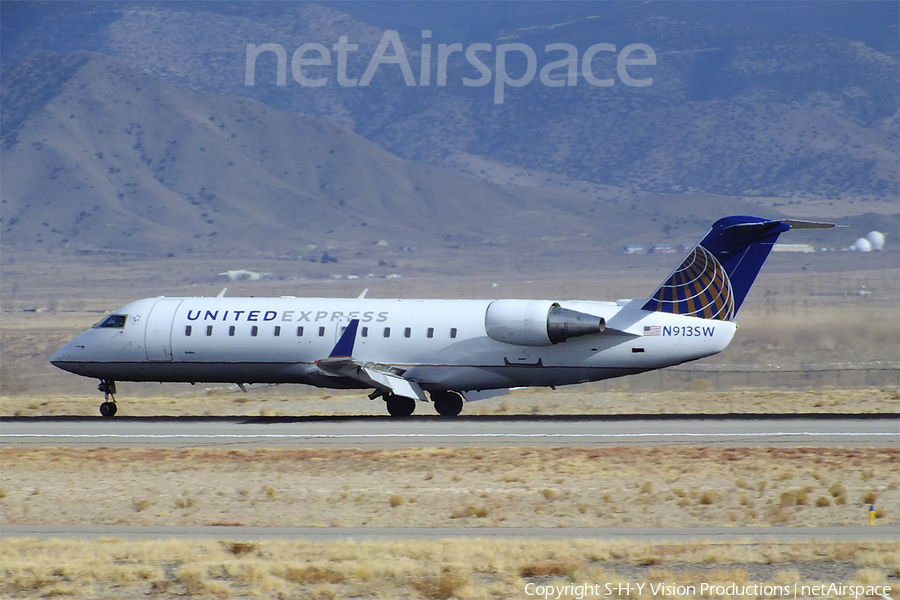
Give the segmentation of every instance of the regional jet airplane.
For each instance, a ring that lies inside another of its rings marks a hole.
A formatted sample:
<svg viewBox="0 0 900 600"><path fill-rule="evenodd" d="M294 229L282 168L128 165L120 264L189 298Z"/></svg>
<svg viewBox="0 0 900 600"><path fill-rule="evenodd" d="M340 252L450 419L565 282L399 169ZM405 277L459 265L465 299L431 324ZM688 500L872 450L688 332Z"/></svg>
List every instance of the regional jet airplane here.
<svg viewBox="0 0 900 600"><path fill-rule="evenodd" d="M713 355L725 349L736 331L734 319L779 234L792 229L829 228L833 224L734 216L721 219L649 298L613 302L548 300L423 300L300 298L159 297L140 300L126 305L68 343L51 358L52 364L71 373L100 379L99 389L106 397L99 410L106 418L116 414L116 381L134 381L248 383L300 383L326 388L373 389L370 398L383 398L391 416L409 416L418 403L430 400L439 415L457 416L466 402L504 393L513 387L566 385L606 379L658 369Z"/></svg>

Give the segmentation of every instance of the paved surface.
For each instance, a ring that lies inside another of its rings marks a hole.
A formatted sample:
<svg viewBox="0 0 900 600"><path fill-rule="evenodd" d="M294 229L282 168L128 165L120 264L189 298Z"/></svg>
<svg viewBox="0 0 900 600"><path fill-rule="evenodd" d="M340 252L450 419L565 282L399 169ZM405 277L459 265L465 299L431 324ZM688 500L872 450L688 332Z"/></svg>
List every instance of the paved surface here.
<svg viewBox="0 0 900 600"><path fill-rule="evenodd" d="M326 541L358 540L477 538L510 539L520 538L539 539L577 539L677 541L703 540L712 541L743 541L758 542L762 540L788 541L823 540L857 541L862 540L882 540L895 541L900 533L899 526L808 527L716 527L694 528L398 528L307 528L192 526L157 526L29 525L3 525L0 537L71 538L174 539L283 540Z"/></svg>
<svg viewBox="0 0 900 600"><path fill-rule="evenodd" d="M708 446L791 446L896 447L900 444L900 418L895 415L744 415L687 417L618 415L614 416L462 417L457 418L419 417L400 419L385 417L287 418L207 418L185 417L163 418L0 418L0 446L5 447L97 447L338 448L386 449L416 447L516 446L569 447L696 445Z"/></svg>
<svg viewBox="0 0 900 600"><path fill-rule="evenodd" d="M105 447L336 448L375 448L498 446L588 447L633 445L648 446L683 445L897 447L900 443L900 418L896 415L811 415L650 416L620 415L612 416L586 416L464 417L453 419L422 417L395 419L385 417L289 418L236 417L210 418L0 418L0 446L5 447ZM642 540L785 541L825 539L842 540L897 540L900 530L897 526L828 527L586 528L340 528L191 527L64 525L3 525L0 537L164 539L295 540L321 541L398 539L493 538Z"/></svg>

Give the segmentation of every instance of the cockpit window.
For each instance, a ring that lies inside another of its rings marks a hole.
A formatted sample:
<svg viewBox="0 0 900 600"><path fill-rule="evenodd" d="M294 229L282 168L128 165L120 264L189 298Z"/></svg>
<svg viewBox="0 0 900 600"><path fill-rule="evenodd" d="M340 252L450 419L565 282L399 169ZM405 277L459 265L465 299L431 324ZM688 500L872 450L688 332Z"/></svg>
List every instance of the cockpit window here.
<svg viewBox="0 0 900 600"><path fill-rule="evenodd" d="M108 316L94 327L98 328L124 328L127 319L127 315L117 315L113 314Z"/></svg>

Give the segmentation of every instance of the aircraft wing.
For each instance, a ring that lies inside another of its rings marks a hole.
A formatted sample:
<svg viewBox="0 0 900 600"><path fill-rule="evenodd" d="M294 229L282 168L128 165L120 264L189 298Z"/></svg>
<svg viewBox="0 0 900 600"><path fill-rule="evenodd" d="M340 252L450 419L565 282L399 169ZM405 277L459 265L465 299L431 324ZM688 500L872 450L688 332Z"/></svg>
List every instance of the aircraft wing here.
<svg viewBox="0 0 900 600"><path fill-rule="evenodd" d="M317 368L326 375L351 378L383 392L423 401L428 401L421 387L416 383L403 377L403 370L393 366L359 361L353 358L352 354L358 328L359 319L352 319L328 358L316 361Z"/></svg>
<svg viewBox="0 0 900 600"><path fill-rule="evenodd" d="M380 370L373 366L363 365L360 380L373 382L373 386L384 391L389 391L396 395L416 399L422 401L426 401L427 399L422 389L418 384L399 375L394 374L386 370Z"/></svg>

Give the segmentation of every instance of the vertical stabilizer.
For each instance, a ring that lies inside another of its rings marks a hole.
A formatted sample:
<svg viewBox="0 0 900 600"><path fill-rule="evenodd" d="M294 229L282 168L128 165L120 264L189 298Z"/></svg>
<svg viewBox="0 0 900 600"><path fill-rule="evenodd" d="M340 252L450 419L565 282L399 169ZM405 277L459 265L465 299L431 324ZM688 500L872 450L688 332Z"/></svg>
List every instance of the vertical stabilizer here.
<svg viewBox="0 0 900 600"><path fill-rule="evenodd" d="M745 216L730 216L718 221L681 264L659 287L644 305L642 309L726 321L733 320L779 235L793 228L831 228L834 224L787 220L774 220Z"/></svg>

